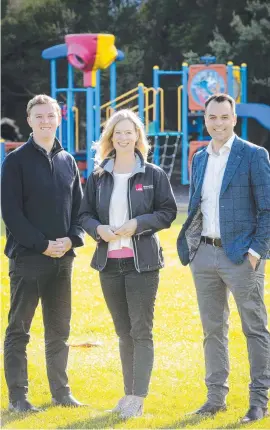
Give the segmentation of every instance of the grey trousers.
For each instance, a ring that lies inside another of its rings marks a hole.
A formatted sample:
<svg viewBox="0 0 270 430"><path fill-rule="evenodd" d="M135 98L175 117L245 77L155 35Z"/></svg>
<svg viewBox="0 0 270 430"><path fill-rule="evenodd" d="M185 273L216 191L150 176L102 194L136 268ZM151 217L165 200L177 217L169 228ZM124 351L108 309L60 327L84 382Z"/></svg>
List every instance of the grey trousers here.
<svg viewBox="0 0 270 430"><path fill-rule="evenodd" d="M140 273L136 271L133 258L124 258L122 259L109 259L105 268L100 274L101 287L109 310L113 320L116 332L119 337L119 348L123 374L125 393L127 395L135 395L143 397L147 397L154 357L154 349L152 331L153 327L154 309L159 280L159 270Z"/></svg>
<svg viewBox="0 0 270 430"><path fill-rule="evenodd" d="M268 400L268 390L270 386L270 334L267 328L267 314L264 302L264 279L265 261L262 260L257 271L253 270L247 256L242 264L236 265L227 258L223 249L206 244L201 243L195 256L190 265L196 288L198 302L204 335L204 349L206 372L205 380L208 391L208 399L212 404L223 405L228 391L229 358L228 353L228 320L229 316L228 297L230 292L233 294L241 320L243 332L246 337L250 367L251 382L249 386L250 392L250 406L266 407Z"/></svg>

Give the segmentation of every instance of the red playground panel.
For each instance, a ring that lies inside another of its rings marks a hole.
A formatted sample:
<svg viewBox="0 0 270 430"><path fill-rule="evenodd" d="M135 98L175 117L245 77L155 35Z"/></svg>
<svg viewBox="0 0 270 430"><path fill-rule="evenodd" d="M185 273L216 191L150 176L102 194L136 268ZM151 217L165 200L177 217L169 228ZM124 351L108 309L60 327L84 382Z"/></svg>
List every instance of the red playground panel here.
<svg viewBox="0 0 270 430"><path fill-rule="evenodd" d="M191 164L193 156L199 149L201 149L209 144L209 141L190 141L189 148L188 166L189 174L190 175Z"/></svg>

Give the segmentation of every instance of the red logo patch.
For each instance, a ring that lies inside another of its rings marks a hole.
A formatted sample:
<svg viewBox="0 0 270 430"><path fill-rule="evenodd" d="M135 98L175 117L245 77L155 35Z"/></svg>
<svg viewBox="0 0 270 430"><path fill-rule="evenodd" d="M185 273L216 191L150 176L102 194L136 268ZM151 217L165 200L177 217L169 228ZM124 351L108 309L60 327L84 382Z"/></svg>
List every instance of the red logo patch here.
<svg viewBox="0 0 270 430"><path fill-rule="evenodd" d="M136 184L135 188L137 192L138 191L143 191L143 185L141 184Z"/></svg>

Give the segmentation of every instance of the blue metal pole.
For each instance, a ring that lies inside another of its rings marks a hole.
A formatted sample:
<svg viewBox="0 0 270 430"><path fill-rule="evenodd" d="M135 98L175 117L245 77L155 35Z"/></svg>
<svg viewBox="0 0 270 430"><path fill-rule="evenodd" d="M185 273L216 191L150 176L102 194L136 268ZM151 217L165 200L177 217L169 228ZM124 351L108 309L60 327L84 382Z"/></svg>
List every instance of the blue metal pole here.
<svg viewBox="0 0 270 430"><path fill-rule="evenodd" d="M110 101L113 101L115 100L117 96L116 85L116 62L113 62L110 67ZM115 102L111 102L111 106L114 110L116 104Z"/></svg>
<svg viewBox="0 0 270 430"><path fill-rule="evenodd" d="M67 151L71 153L75 152L74 151L74 135L73 118L73 113L72 109L73 105L73 94L71 90L73 87L73 72L71 64L68 63L68 81L67 102Z"/></svg>
<svg viewBox="0 0 270 430"><path fill-rule="evenodd" d="M51 75L51 97L56 99L57 82L56 77L56 60L52 60L50 61Z"/></svg>
<svg viewBox="0 0 270 430"><path fill-rule="evenodd" d="M154 164L158 165L160 164L159 155L159 139L158 135L160 131L159 118L159 109L160 111L159 102L159 95L158 91L159 85L159 65L158 67L157 65L153 67L153 87L156 91L155 96L155 104L154 113L155 117L153 123L154 121L154 130L155 134L154 145L154 159L153 157Z"/></svg>
<svg viewBox="0 0 270 430"><path fill-rule="evenodd" d="M182 134L183 132L182 139L182 184L186 185L189 183L188 174L188 146L189 148L188 139L188 65L185 61L182 65L183 76L182 77L182 83L183 87L182 94Z"/></svg>
<svg viewBox="0 0 270 430"><path fill-rule="evenodd" d="M160 130L159 119L159 95L158 91L159 85L159 68L158 66L154 66L153 69L153 88L154 88L156 92L155 99L156 103L155 104L155 118L154 123L155 127L155 131L157 134Z"/></svg>
<svg viewBox="0 0 270 430"><path fill-rule="evenodd" d="M94 166L94 161L93 157L92 144L94 140L94 88L92 87L87 87L86 92L86 152L87 158L86 156L87 164L87 176L89 176L93 170Z"/></svg>
<svg viewBox="0 0 270 430"><path fill-rule="evenodd" d="M3 141L2 140L0 149L1 151L1 166L3 162L5 157L5 142Z"/></svg>
<svg viewBox="0 0 270 430"><path fill-rule="evenodd" d="M55 99L57 99L57 75L56 60L52 59L54 60L50 60L51 79L51 97ZM64 125L60 124L60 126L56 131L56 136L59 140L60 132L60 128Z"/></svg>
<svg viewBox="0 0 270 430"><path fill-rule="evenodd" d="M138 100L139 112L139 116L142 122L144 122L144 85L143 83L139 83L138 86Z"/></svg>
<svg viewBox="0 0 270 430"><path fill-rule="evenodd" d="M227 75L228 85L228 89L227 93L231 96L234 97L233 86L233 62L231 61L230 60L227 64Z"/></svg>
<svg viewBox="0 0 270 430"><path fill-rule="evenodd" d="M96 78L95 97L95 136L94 138L96 142L99 139L100 135L100 81L101 83L100 74L100 70L97 70L96 73Z"/></svg>
<svg viewBox="0 0 270 430"><path fill-rule="evenodd" d="M247 103L247 64L242 62L240 71L241 75L241 100L240 98L241 103ZM244 117L243 119L242 117L241 130L242 138L247 140L248 138L248 119Z"/></svg>

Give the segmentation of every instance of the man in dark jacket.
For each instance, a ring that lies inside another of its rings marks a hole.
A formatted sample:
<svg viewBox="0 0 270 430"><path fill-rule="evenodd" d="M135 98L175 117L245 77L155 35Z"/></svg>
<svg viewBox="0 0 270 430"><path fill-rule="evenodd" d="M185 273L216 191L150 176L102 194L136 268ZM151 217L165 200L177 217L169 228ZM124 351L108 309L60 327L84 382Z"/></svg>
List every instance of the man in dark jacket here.
<svg viewBox="0 0 270 430"><path fill-rule="evenodd" d="M9 269L11 293L10 309L4 347L4 355L5 375L9 392L9 409L18 412L39 410L27 401L28 382L26 349L29 339L29 330L39 299L41 299L45 334L45 345L47 373L54 404L65 406L80 406L81 404L71 395L66 372L68 353L67 341L70 329L71 307L71 279L73 262L75 254L73 248L83 245L83 231L78 222L78 212L82 197L82 192L79 174L74 158L64 150L55 135L61 120L61 111L55 99L45 95L38 95L29 101L27 108L28 122L33 132L26 143L8 155L4 161L2 169L2 214L6 226L7 238L5 253L9 260Z"/></svg>

